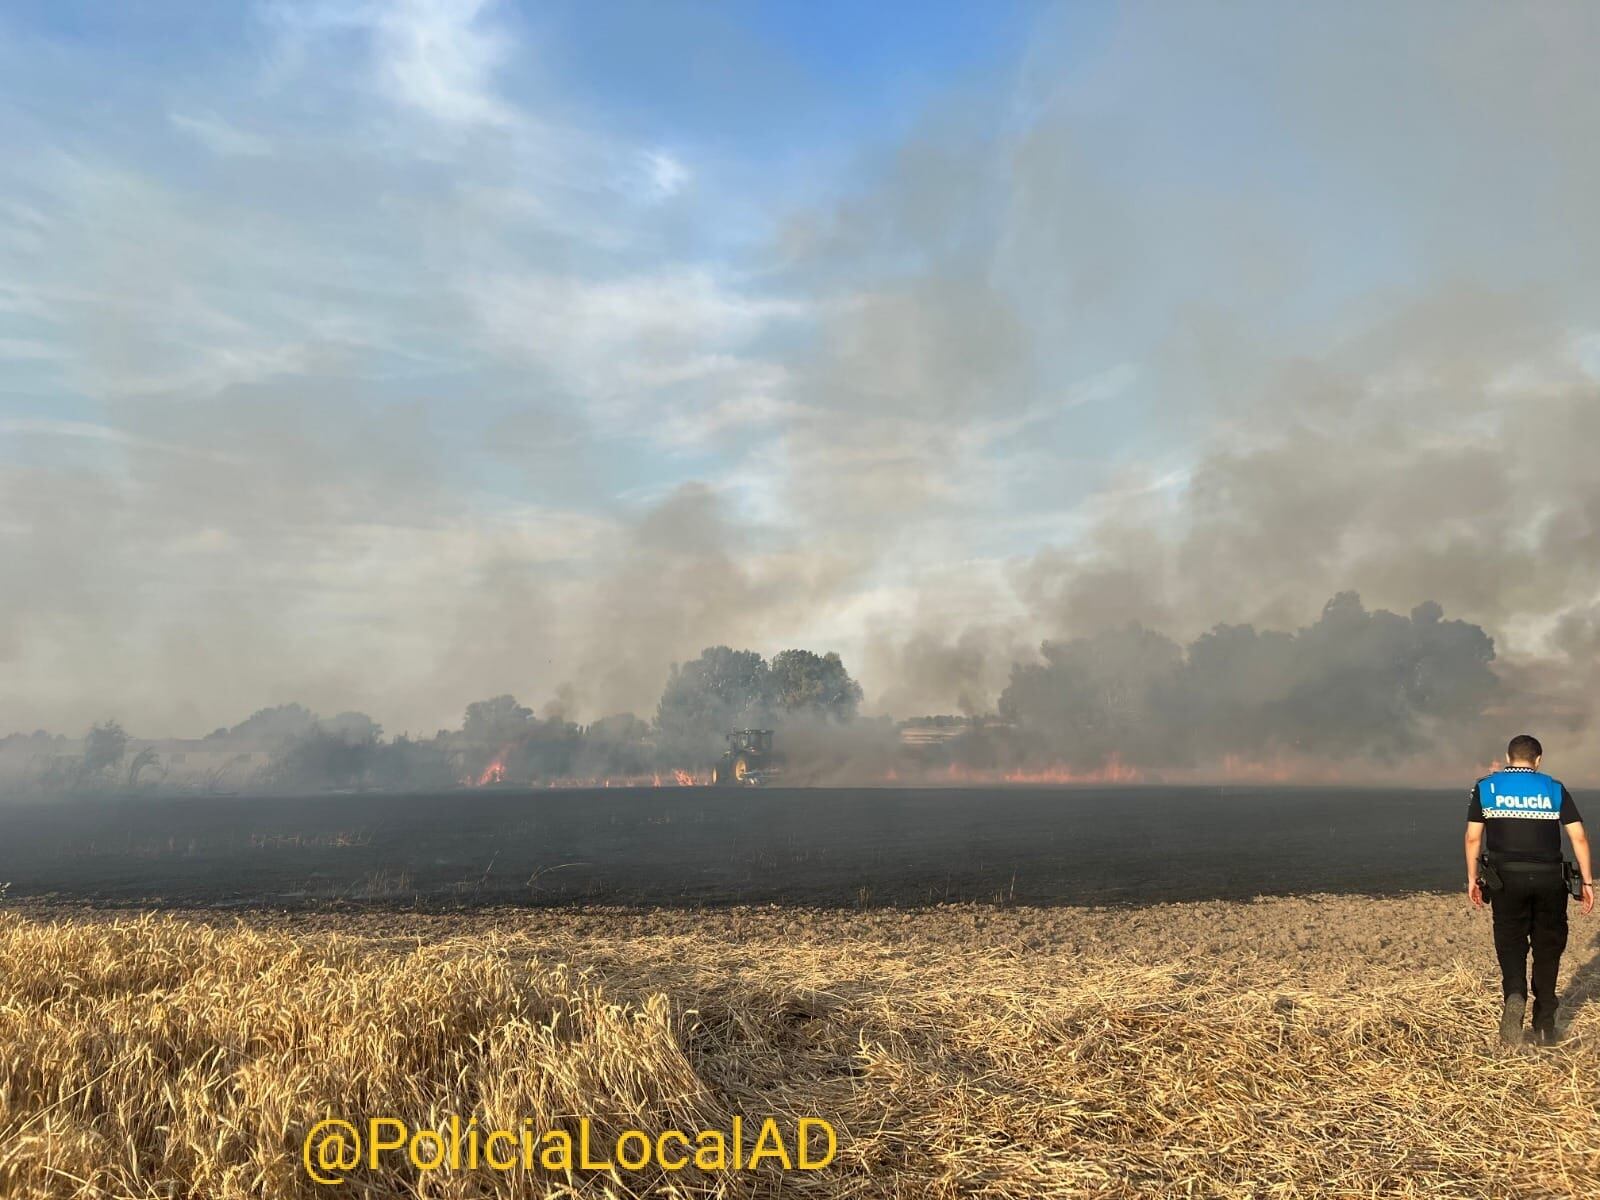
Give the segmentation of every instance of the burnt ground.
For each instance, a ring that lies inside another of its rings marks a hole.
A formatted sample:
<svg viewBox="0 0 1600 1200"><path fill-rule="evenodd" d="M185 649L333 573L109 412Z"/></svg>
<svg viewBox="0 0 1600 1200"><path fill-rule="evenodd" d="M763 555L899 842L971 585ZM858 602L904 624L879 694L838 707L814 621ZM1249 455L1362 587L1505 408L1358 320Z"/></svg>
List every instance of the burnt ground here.
<svg viewBox="0 0 1600 1200"><path fill-rule="evenodd" d="M1319 893L1384 895L1460 889L1463 790L1165 787L1120 788L483 790L428 794L199 797L103 796L0 802L0 876L13 898L124 906L312 908L368 904L438 908L497 905L610 904L686 907L761 904L867 907L998 901L1023 905L1124 905Z"/></svg>

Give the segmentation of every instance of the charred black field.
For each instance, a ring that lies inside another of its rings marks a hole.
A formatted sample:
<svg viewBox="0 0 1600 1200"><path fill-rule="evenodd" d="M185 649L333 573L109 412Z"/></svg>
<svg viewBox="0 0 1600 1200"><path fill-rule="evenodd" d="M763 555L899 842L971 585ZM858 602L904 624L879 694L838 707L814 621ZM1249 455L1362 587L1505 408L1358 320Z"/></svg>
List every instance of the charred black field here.
<svg viewBox="0 0 1600 1200"><path fill-rule="evenodd" d="M101 796L0 803L0 883L10 882L10 896L123 906L316 907L342 903L439 908L516 904L905 906L974 901L1045 905L1137 904L1309 893L1384 894L1457 888L1463 808L1459 790L1117 786L1100 788L713 789L474 790L447 793L200 797Z"/></svg>

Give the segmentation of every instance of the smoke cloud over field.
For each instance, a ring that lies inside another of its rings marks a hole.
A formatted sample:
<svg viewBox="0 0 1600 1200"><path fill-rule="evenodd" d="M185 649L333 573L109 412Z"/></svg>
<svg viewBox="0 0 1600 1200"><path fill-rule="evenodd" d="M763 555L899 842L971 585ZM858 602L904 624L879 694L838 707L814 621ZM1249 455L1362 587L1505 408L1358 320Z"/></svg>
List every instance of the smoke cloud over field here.
<svg viewBox="0 0 1600 1200"><path fill-rule="evenodd" d="M1218 625L1186 646L1139 624L1041 645L1038 662L1015 662L994 711L921 718L903 724L859 716L863 693L839 655L791 648L768 659L755 651L716 646L673 668L650 721L625 712L583 726L566 717L567 698L557 696L538 714L509 694L468 704L461 726L426 738L384 738L382 728L363 712L324 718L296 703L265 709L200 741L132 741L115 721L90 729L80 753L43 733L0 739L0 781L52 790L117 786L219 787L233 766L236 783L292 790L375 787L436 789L464 785L663 786L726 781L736 753L729 731L759 728L775 731L781 748L747 761L757 776L802 785L1014 781L1360 778L1343 768L1361 762L1414 777L1467 762L1494 733L1492 702L1504 685L1492 671L1493 642L1478 626L1445 618L1438 604L1420 604L1409 616L1367 611L1353 592L1330 599L1316 623L1293 632Z"/></svg>
<svg viewBox="0 0 1600 1200"><path fill-rule="evenodd" d="M1189 766L1221 761L1254 766L1368 760L1395 765L1421 754L1471 754L1473 743L1494 735L1484 719L1496 687L1492 641L1475 625L1445 619L1436 603L1421 604L1408 617L1365 610L1356 594L1333 597L1315 623L1293 633L1220 625L1184 647L1139 625L1043 646L1043 663L1018 667L999 707L1032 742L1033 754L1088 767L1114 758L1130 765Z"/></svg>
<svg viewBox="0 0 1600 1200"><path fill-rule="evenodd" d="M1600 683L1600 229L1600 96L1591 83L1600 16L1591 5L1231 6L1224 12L1159 5L1091 20L1078 5L1049 10L1012 42L895 97L851 96L828 121L828 91L804 64L704 13L675 30L608 31L643 63L724 45L731 64L697 79L669 131L604 103L552 67L574 41L507 4L344 5L332 1L263 5L197 62L147 74L21 26L0 51L8 161L0 166L0 335L10 379L0 419L0 729L80 730L115 715L136 733L196 736L287 699L430 737L484 696L516 695L545 721L583 726L620 713L651 723L672 671L711 646L836 649L862 687L861 715L792 735L864 776L897 769L890 717L946 712L1001 721L965 748L991 766L1355 774L1389 769L1445 778L1490 760L1513 732L1536 731L1567 776L1600 778L1592 702Z"/></svg>

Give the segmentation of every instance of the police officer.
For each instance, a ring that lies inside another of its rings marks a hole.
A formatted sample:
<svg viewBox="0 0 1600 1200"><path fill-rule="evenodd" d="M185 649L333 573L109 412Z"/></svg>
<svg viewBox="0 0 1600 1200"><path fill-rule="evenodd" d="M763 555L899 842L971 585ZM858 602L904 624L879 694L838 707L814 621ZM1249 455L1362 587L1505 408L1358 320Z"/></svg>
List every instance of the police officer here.
<svg viewBox="0 0 1600 1200"><path fill-rule="evenodd" d="M1582 912L1593 911L1595 896L1588 841L1574 799L1563 784L1539 770L1543 748L1536 738L1522 734L1509 742L1506 767L1476 781L1469 802L1465 847L1469 898L1481 910L1486 895L1493 910L1494 943L1501 971L1504 1004L1499 1037L1508 1044L1520 1044L1528 984L1527 961L1531 946L1533 995L1531 1027L1535 1040L1545 1045L1555 1042L1556 984L1560 958L1567 940L1567 890L1559 827L1565 824L1582 881Z"/></svg>

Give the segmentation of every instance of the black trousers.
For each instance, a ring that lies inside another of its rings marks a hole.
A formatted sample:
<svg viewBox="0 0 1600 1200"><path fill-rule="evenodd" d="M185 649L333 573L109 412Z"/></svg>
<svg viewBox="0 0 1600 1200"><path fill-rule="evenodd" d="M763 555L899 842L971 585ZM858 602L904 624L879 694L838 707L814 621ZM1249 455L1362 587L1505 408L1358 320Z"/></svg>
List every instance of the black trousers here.
<svg viewBox="0 0 1600 1200"><path fill-rule="evenodd" d="M1559 864L1501 862L1496 865L1504 886L1491 896L1494 940L1505 995L1528 994L1527 960L1531 948L1533 996L1531 1023L1534 1028L1553 1027L1557 1005L1556 984L1560 961L1568 936L1567 907L1568 894Z"/></svg>

